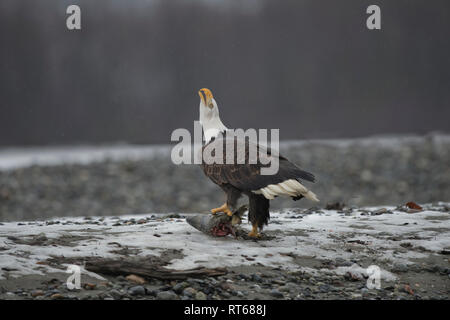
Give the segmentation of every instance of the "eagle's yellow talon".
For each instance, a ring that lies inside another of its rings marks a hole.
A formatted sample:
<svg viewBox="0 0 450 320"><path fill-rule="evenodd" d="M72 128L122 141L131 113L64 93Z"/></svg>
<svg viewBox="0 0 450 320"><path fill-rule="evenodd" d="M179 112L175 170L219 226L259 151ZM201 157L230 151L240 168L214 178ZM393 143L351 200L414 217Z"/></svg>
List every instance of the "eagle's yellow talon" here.
<svg viewBox="0 0 450 320"><path fill-rule="evenodd" d="M252 229L253 230L248 233L249 238L250 237L257 238L261 237L260 232L259 234L258 229L256 225L254 225Z"/></svg>
<svg viewBox="0 0 450 320"><path fill-rule="evenodd" d="M232 216L233 214L231 210L229 209L227 204L226 203L221 206L222 207L211 209L211 213L214 214L218 213L219 212L223 212L227 214L228 216Z"/></svg>
<svg viewBox="0 0 450 320"><path fill-rule="evenodd" d="M256 233L252 231L248 233L248 236L254 238L259 238L261 237L260 233L256 232Z"/></svg>

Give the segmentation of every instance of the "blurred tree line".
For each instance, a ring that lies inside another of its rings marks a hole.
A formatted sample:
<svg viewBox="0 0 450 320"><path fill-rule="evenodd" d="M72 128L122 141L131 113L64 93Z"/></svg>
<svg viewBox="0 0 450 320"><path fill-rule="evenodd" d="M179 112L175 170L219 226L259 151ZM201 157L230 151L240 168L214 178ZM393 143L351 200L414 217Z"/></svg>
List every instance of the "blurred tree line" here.
<svg viewBox="0 0 450 320"><path fill-rule="evenodd" d="M450 131L450 40L450 3L446 0L425 1L413 0L376 1L381 8L382 30L371 31L366 28L366 9L373 1L357 0L336 1L330 0L245 0L241 1L199 0L63 0L1 0L0 5L0 145L29 145L122 142L143 143L168 143L173 128L193 128L192 121L198 119L198 88L209 87L216 96L225 125L235 128L280 128L281 139L332 138L397 133L426 133L432 131ZM74 3L81 7L82 31L69 31L66 27L66 7Z"/></svg>

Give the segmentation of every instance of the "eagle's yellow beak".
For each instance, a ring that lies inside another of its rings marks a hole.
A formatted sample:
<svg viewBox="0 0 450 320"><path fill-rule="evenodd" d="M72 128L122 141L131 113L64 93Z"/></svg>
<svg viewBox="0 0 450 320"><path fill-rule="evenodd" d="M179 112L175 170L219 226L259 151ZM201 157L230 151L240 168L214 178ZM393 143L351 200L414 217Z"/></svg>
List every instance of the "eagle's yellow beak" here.
<svg viewBox="0 0 450 320"><path fill-rule="evenodd" d="M199 95L205 106L209 107L211 110L214 106L212 102L213 97L212 93L209 89L205 88L203 88L198 91Z"/></svg>

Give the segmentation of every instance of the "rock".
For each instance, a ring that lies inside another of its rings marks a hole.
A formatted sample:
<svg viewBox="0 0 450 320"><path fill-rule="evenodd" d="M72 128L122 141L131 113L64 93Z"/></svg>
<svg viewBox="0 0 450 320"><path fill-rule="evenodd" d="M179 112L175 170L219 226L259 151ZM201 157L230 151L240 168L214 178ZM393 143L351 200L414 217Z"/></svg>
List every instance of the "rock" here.
<svg viewBox="0 0 450 320"><path fill-rule="evenodd" d="M83 285L84 289L89 290L94 290L96 288L96 284L90 283L86 283Z"/></svg>
<svg viewBox="0 0 450 320"><path fill-rule="evenodd" d="M273 279L272 282L274 284L281 285L285 285L286 281L282 279Z"/></svg>
<svg viewBox="0 0 450 320"><path fill-rule="evenodd" d="M372 215L379 215L387 213L389 211L385 208L382 208L378 209L372 212Z"/></svg>
<svg viewBox="0 0 450 320"><path fill-rule="evenodd" d="M206 300L207 298L207 296L202 292L200 291L195 294L195 299L198 300Z"/></svg>
<svg viewBox="0 0 450 320"><path fill-rule="evenodd" d="M60 291L56 289L51 289L53 290L49 290L45 293L45 297L51 297L52 295L60 293Z"/></svg>
<svg viewBox="0 0 450 320"><path fill-rule="evenodd" d="M31 296L33 297L42 296L45 294L44 291L40 290L35 290L31 292Z"/></svg>
<svg viewBox="0 0 450 320"><path fill-rule="evenodd" d="M326 284L321 285L319 287L319 291L323 293L329 292L330 290L330 286Z"/></svg>
<svg viewBox="0 0 450 320"><path fill-rule="evenodd" d="M279 291L284 292L288 292L290 291L290 287L286 285L282 286L281 285L278 289Z"/></svg>
<svg viewBox="0 0 450 320"><path fill-rule="evenodd" d="M408 266L404 264L394 264L393 268L391 270L394 272L408 272Z"/></svg>
<svg viewBox="0 0 450 320"><path fill-rule="evenodd" d="M443 275L450 274L450 268L442 266L438 266L438 268L439 272Z"/></svg>
<svg viewBox="0 0 450 320"><path fill-rule="evenodd" d="M362 296L364 296L368 295L369 291L368 288L364 287L365 288L361 288L361 291L360 289Z"/></svg>
<svg viewBox="0 0 450 320"><path fill-rule="evenodd" d="M158 300L175 300L179 299L178 295L174 292L171 290L167 290L169 291L161 291L157 293L156 298Z"/></svg>
<svg viewBox="0 0 450 320"><path fill-rule="evenodd" d="M311 295L311 289L308 287L307 287L303 289L302 288L301 293L306 297L310 297Z"/></svg>
<svg viewBox="0 0 450 320"><path fill-rule="evenodd" d="M47 241L48 239L45 233L41 233L33 237L33 239L34 241L43 242Z"/></svg>
<svg viewBox="0 0 450 320"><path fill-rule="evenodd" d="M128 275L125 279L129 281L134 283L139 284L141 285L146 283L145 279L144 279L141 277L133 274L129 274L131 275Z"/></svg>
<svg viewBox="0 0 450 320"><path fill-rule="evenodd" d="M190 287L183 289L183 295L187 296L191 298L194 298L197 292L198 291L191 287Z"/></svg>
<svg viewBox="0 0 450 320"><path fill-rule="evenodd" d="M252 280L256 282L262 282L262 278L258 275L257 274L253 274L251 277Z"/></svg>
<svg viewBox="0 0 450 320"><path fill-rule="evenodd" d="M337 267L346 266L351 266L352 264L351 262L339 257L335 259L334 263Z"/></svg>
<svg viewBox="0 0 450 320"><path fill-rule="evenodd" d="M56 300L63 299L64 297L63 295L59 293L56 293L50 296L50 298L54 300Z"/></svg>
<svg viewBox="0 0 450 320"><path fill-rule="evenodd" d="M133 296L144 295L145 295L146 292L144 287L142 286L134 286L129 289L129 294Z"/></svg>
<svg viewBox="0 0 450 320"><path fill-rule="evenodd" d="M362 276L356 273L354 273L350 271L348 271L344 276L345 279L349 281L359 281L363 279Z"/></svg>
<svg viewBox="0 0 450 320"><path fill-rule="evenodd" d="M244 274L241 273L237 275L238 278L243 280L247 280L251 278L250 277Z"/></svg>
<svg viewBox="0 0 450 320"><path fill-rule="evenodd" d="M221 288L226 291L230 291L234 290L234 288L230 283L226 282L222 282L220 285Z"/></svg>
<svg viewBox="0 0 450 320"><path fill-rule="evenodd" d="M109 290L109 295L115 299L117 300L121 298L123 295L122 293L115 289L114 289L110 291Z"/></svg>
<svg viewBox="0 0 450 320"><path fill-rule="evenodd" d="M414 292L410 286L410 285L407 284L405 285L401 288L402 290L402 292L409 293L407 294L414 295Z"/></svg>
<svg viewBox="0 0 450 320"><path fill-rule="evenodd" d="M279 290L275 289L273 289L270 291L270 295L277 298L282 298L284 297L283 292L282 294Z"/></svg>
<svg viewBox="0 0 450 320"><path fill-rule="evenodd" d="M182 293L184 289L188 287L190 285L186 282L181 282L176 284L175 284L172 289L177 293Z"/></svg>
<svg viewBox="0 0 450 320"><path fill-rule="evenodd" d="M182 217L180 215L175 213L176 214L169 214L162 217L162 219L178 219Z"/></svg>
<svg viewBox="0 0 450 320"><path fill-rule="evenodd" d="M119 276L117 276L116 279L118 281L126 281L125 277L121 275Z"/></svg>
<svg viewBox="0 0 450 320"><path fill-rule="evenodd" d="M251 285L250 288L257 290L260 290L261 288L262 287L257 284L253 284L255 285Z"/></svg>

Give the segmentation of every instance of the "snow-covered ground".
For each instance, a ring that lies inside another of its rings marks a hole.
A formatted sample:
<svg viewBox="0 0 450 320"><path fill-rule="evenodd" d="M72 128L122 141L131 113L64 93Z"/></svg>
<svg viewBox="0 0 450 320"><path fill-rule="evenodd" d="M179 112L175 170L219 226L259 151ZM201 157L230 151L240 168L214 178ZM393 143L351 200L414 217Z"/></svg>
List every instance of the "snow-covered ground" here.
<svg viewBox="0 0 450 320"><path fill-rule="evenodd" d="M201 266L214 268L259 265L308 272L330 272L343 275L350 270L360 272L365 270L367 262L382 266L382 279L389 281L396 279L395 274L387 270L388 266L413 264L418 260L450 250L450 213L441 208L449 204L440 203L434 206L426 205L424 211L409 213L388 206L385 211L378 208L368 208L339 212L335 210L284 210L272 213L269 226L264 230L265 234L276 237L270 240L248 241L231 237L215 238L202 233L187 224L183 216L172 218L154 214L116 217L72 218L55 219L44 222L11 222L0 224L0 279L30 274L45 274L51 272L62 271L44 264L50 257L76 257L82 265L84 256L118 257L118 253L112 253L118 245L138 250L138 256L159 255L167 249L181 250L183 257L172 260L167 267L175 269L189 269ZM314 269L302 264L303 258L321 261L341 259L354 262L351 264L328 270ZM42 242L32 242L41 237L47 238ZM65 242L57 241L65 238ZM249 228L244 222L243 227Z"/></svg>

